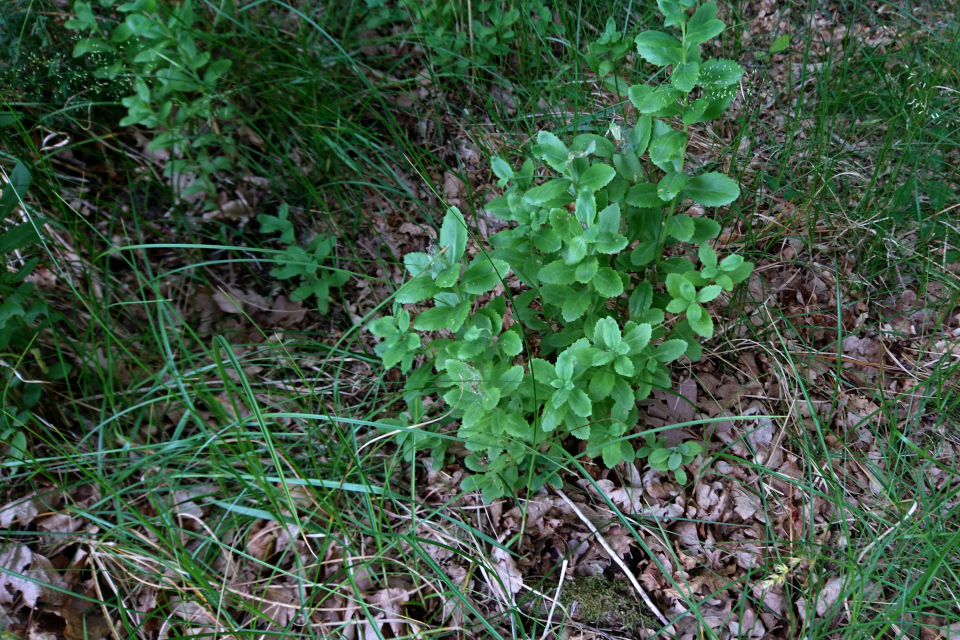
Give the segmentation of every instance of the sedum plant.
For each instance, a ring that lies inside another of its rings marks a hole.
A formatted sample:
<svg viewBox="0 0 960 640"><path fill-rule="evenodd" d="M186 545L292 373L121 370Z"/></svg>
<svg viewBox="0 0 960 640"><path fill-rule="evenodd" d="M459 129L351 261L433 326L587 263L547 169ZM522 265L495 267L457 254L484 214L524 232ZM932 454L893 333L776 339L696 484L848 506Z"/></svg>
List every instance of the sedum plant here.
<svg viewBox="0 0 960 640"><path fill-rule="evenodd" d="M462 483L464 490L479 489L487 502L522 488L536 489L547 483L558 485L564 443L577 438L586 457L601 457L607 467L644 456L653 467L685 479L681 466L693 461L700 447L690 445L667 449L653 437L637 451L633 442L639 430L637 404L657 389L671 389L671 364L684 355L695 360L701 356L700 339L711 339L715 329L708 304L747 278L754 266L735 253L721 258L707 242L721 231L718 222L679 212L688 200L710 208L729 204L740 195L736 181L717 172L698 173L684 161L690 127L717 118L729 105L743 70L731 60L703 60L699 46L724 30L711 1L688 15L693 2L658 0L670 33L647 30L634 40L642 59L669 71L660 86L635 85L627 89L636 114L632 126L611 126L611 138L582 133L568 143L543 130L530 158L517 170L502 158L492 158L492 168L505 192L486 206L490 213L515 225L490 237L493 253L466 260L467 225L457 208L448 210L433 252L408 254L404 260L410 278L395 295L398 305L420 305L421 311L411 319L407 309L395 308L395 315L375 321L371 330L387 340L379 351L387 365L409 370L418 355L425 361L405 382L406 400L437 392L470 453L464 463L474 473ZM511 271L526 290L510 300L486 295ZM430 342L417 338L415 332L442 332ZM536 183L537 164L546 168L546 180Z"/></svg>

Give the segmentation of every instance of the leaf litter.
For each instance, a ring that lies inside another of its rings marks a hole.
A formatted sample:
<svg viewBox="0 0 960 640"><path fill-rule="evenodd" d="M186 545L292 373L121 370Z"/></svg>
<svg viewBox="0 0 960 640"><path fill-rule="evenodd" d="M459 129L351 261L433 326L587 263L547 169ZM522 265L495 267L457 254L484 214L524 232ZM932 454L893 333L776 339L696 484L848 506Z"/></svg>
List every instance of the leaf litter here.
<svg viewBox="0 0 960 640"><path fill-rule="evenodd" d="M677 393L658 392L640 407L645 426L663 430L670 445L694 438L706 446L692 466L689 486L640 463L609 469L586 464L590 479L567 476L575 509L549 490L492 505L458 489L465 472L455 460L437 470L406 469L418 502L433 516L411 529L410 514L384 512L383 524L411 535L453 586L462 590L463 601L434 585L423 585L398 551L369 556L353 556L343 544L305 535L286 510L283 522L250 514L245 529L214 530L216 521L229 513L215 487L182 485L167 500L185 549L195 553L206 539L222 546L213 567L229 597L222 604L192 597L188 574L160 551L156 533L139 524L132 529L152 553L137 556L107 543L87 512L106 487L52 488L11 494L0 510L0 526L24 535L25 543L8 542L0 553L0 607L14 634L75 639L109 638L125 623L117 614L81 598L118 597L149 639L186 635L230 637L229 630L252 627L269 634L306 628L350 638L398 637L431 626L447 625L468 637L485 637L478 615L507 630L503 612L525 605L534 589L548 602L554 584L600 577L623 583L622 562L672 624L674 638L700 638L704 625L719 637L788 638L795 618L843 618L845 575L818 582L809 559L794 556L800 541L825 545L838 542L837 508L810 475L832 473L847 482L847 499L867 510L896 515L878 478L887 466L876 435L884 420L875 388L894 398L897 420L915 419L919 435L941 436L925 404L924 380L942 363L960 358L960 319L943 290L913 282L879 302L854 292L858 264L841 239L822 237L813 244L798 234L778 239L758 265L738 308L749 324L736 322L678 382ZM247 345L324 324L326 319L284 295L247 286L243 277L226 269L216 274L220 289L169 281L163 286L201 333L230 333ZM409 251L424 251L437 238L433 220L412 220L378 193L363 204L371 213L356 245L369 256L368 279L356 279L347 287L340 314L355 323L388 298L403 274L396 260ZM411 116L408 126L415 144L441 143L467 170L429 170L446 203L457 204L476 192L490 192L477 149L503 144L496 136L462 129L456 139L439 139L436 129ZM790 30L789 7L765 0L751 4L743 34L761 43ZM213 219L242 225L261 208L266 188L253 181L231 194L223 193ZM754 218L759 225L789 224L803 216L795 205L763 186ZM960 452L956 438L942 440L928 478L935 491L959 485L949 466ZM831 452L845 455L826 468L802 457L793 439L821 433ZM777 101L785 87L799 83L795 56L782 54L774 59L774 89L757 99ZM822 38L812 46L815 58L850 36L825 15L816 14L812 23ZM428 183L398 171L412 197L432 207L439 203ZM731 132L721 128L691 141L705 162L718 152L712 139L729 140ZM879 47L896 46L897 34L889 29L858 34ZM438 99L425 81L415 94L398 100L400 108ZM556 620L588 633L573 601ZM645 638L660 629L650 618L618 633ZM763 113L777 142L785 129L778 106ZM352 361L340 378L373 379L370 366ZM481 206L474 231L483 239L501 223L484 216ZM757 151L745 161L747 179L770 161ZM745 229L735 225L725 229L720 244L741 242ZM517 108L508 86L494 92L507 111ZM30 614L42 606L64 622L60 627ZM182 420L183 409L171 409L164 418L168 427ZM785 557L797 560L785 573L769 569ZM104 362L120 371L124 359L111 354ZM253 412L241 403L233 411L246 418ZM255 353L250 346L235 349L240 358ZM203 419L216 423L216 411L203 411ZM87 193L73 193L79 211ZM931 615L923 629L943 624ZM747 579L748 590L729 586Z"/></svg>

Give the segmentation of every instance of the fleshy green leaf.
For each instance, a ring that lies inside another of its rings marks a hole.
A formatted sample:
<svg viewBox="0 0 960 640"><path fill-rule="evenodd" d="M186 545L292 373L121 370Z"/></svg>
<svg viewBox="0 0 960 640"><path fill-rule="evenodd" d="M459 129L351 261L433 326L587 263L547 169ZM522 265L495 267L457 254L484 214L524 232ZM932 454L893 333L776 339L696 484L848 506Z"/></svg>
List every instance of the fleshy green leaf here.
<svg viewBox="0 0 960 640"><path fill-rule="evenodd" d="M595 192L607 185L612 180L616 173L613 167L602 163L595 163L581 174L577 183L580 188L585 188Z"/></svg>
<svg viewBox="0 0 960 640"><path fill-rule="evenodd" d="M599 267L596 256L589 256L576 267L574 276L575 280L584 284L591 281L597 272Z"/></svg>
<svg viewBox="0 0 960 640"><path fill-rule="evenodd" d="M713 248L706 244L701 244L698 250L698 256L703 266L713 268L717 267L717 253Z"/></svg>
<svg viewBox="0 0 960 640"><path fill-rule="evenodd" d="M403 285L397 293L395 300L402 304L407 304L419 302L431 298L441 291L435 284L429 276L420 276Z"/></svg>
<svg viewBox="0 0 960 640"><path fill-rule="evenodd" d="M618 272L609 267L605 267L598 270L596 274L591 281L594 286L600 295L609 298L617 297L623 293L623 283Z"/></svg>
<svg viewBox="0 0 960 640"><path fill-rule="evenodd" d="M657 31L647 31L638 35L635 40L638 53L647 61L659 66L675 65L682 61L682 45L677 39L667 34Z"/></svg>
<svg viewBox="0 0 960 640"><path fill-rule="evenodd" d="M684 64L680 64L675 66L670 78L671 84L678 89L686 93L692 91L696 84L699 73L700 64L694 61Z"/></svg>
<svg viewBox="0 0 960 640"><path fill-rule="evenodd" d="M703 243L715 237L720 233L721 227L717 222L708 218L697 217L693 218L695 225L695 230L689 242L697 244Z"/></svg>
<svg viewBox="0 0 960 640"><path fill-rule="evenodd" d="M514 331L507 331L499 336L497 343L505 355L512 357L517 356L523 349L523 345L521 337Z"/></svg>
<svg viewBox="0 0 960 640"><path fill-rule="evenodd" d="M699 204L706 206L723 206L737 199L740 194L740 189L736 182L727 176L719 173L712 172L699 175L689 180L683 190L683 195L689 197Z"/></svg>
<svg viewBox="0 0 960 640"><path fill-rule="evenodd" d="M723 31L725 27L724 23L716 18L717 8L715 2L708 2L700 6L690 19L687 25L685 36L686 41L698 44L706 42L716 37Z"/></svg>
<svg viewBox="0 0 960 640"><path fill-rule="evenodd" d="M491 158L491 167L493 171L500 179L500 186L504 186L509 180L513 178L513 171L511 166L502 158L495 156Z"/></svg>
<svg viewBox="0 0 960 640"><path fill-rule="evenodd" d="M709 285L700 290L697 294L696 299L697 303L706 303L716 299L720 294L723 288L718 285Z"/></svg>
<svg viewBox="0 0 960 640"><path fill-rule="evenodd" d="M628 190L626 198L626 203L633 206L645 208L662 208L663 202L657 194L657 186L649 183L640 183L633 186Z"/></svg>
<svg viewBox="0 0 960 640"><path fill-rule="evenodd" d="M567 285L574 283L577 268L576 266L568 265L562 260L557 260L544 266L538 273L538 277L544 284Z"/></svg>
<svg viewBox="0 0 960 640"><path fill-rule="evenodd" d="M539 186L529 189L524 195L524 199L531 204L538 206L542 206L547 203L558 202L569 202L573 200L573 196L568 191L571 184L570 180L566 179L553 179Z"/></svg>
<svg viewBox="0 0 960 640"><path fill-rule="evenodd" d="M467 229L465 221L459 210L455 207L450 207L447 211L440 231L438 243L441 249L447 248L446 253L447 264L459 264L464 254L467 238Z"/></svg>
<svg viewBox="0 0 960 640"><path fill-rule="evenodd" d="M590 416L592 412L592 403L587 394L582 390L578 388L574 388L571 392L567 402L570 409L578 415L585 418Z"/></svg>
<svg viewBox="0 0 960 640"><path fill-rule="evenodd" d="M682 108L680 103L683 93L677 88L670 85L661 85L651 93L642 98L636 106L641 113L659 117L663 117L681 112Z"/></svg>
<svg viewBox="0 0 960 640"><path fill-rule="evenodd" d="M687 347L686 341L679 339L666 340L658 347L654 353L654 357L658 362L665 363L675 360L683 355Z"/></svg>
<svg viewBox="0 0 960 640"><path fill-rule="evenodd" d="M702 64L697 82L698 85L706 89L711 90L721 89L737 83L742 78L744 71L742 67L733 61L721 59L719 60L710 60Z"/></svg>
<svg viewBox="0 0 960 640"><path fill-rule="evenodd" d="M693 331L705 338L709 338L713 336L714 327L712 319L709 313L704 310L697 305L691 305L687 312L687 318ZM689 311L695 307L702 310L695 321Z"/></svg>
<svg viewBox="0 0 960 640"><path fill-rule="evenodd" d="M669 235L681 241L689 241L692 236L695 226L693 219L685 214L676 214L669 219L666 230Z"/></svg>
<svg viewBox="0 0 960 640"><path fill-rule="evenodd" d="M602 456L605 467L612 468L619 464L622 458L622 453L620 443L615 442L605 445L602 449Z"/></svg>
<svg viewBox="0 0 960 640"><path fill-rule="evenodd" d="M663 202L668 202L674 199L688 182L688 174L682 171L678 171L674 173L667 173L660 181L657 186L658 191L658 195ZM688 232L684 238L677 238L686 241L691 237L693 232L692 221ZM673 218L679 217L675 215Z"/></svg>

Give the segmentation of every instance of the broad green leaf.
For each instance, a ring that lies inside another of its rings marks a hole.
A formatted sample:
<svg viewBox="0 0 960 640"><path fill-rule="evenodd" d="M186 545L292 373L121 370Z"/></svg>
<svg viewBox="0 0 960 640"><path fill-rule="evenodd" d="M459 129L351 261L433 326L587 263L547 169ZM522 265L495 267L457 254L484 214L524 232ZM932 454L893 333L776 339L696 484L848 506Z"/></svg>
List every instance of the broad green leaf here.
<svg viewBox="0 0 960 640"><path fill-rule="evenodd" d="M686 350L687 346L686 341L678 339L667 340L660 344L654 352L654 359L659 362L664 363L673 361L682 356Z"/></svg>
<svg viewBox="0 0 960 640"><path fill-rule="evenodd" d="M455 207L450 207L447 211L440 231L438 243L441 249L446 248L446 254L447 264L454 265L459 265L465 250L468 235L465 221L459 210Z"/></svg>
<svg viewBox="0 0 960 640"><path fill-rule="evenodd" d="M598 270L591 282L599 294L605 297L610 298L617 297L623 293L623 283L618 272L609 267L605 267Z"/></svg>
<svg viewBox="0 0 960 640"><path fill-rule="evenodd" d="M600 401L607 398L610 394L616 380L616 376L608 371L596 371L590 380L589 389L590 394L595 401Z"/></svg>
<svg viewBox="0 0 960 640"><path fill-rule="evenodd" d="M622 337L620 329L616 321L613 318L608 317L598 320L593 334L595 338L601 348L612 349L622 342Z"/></svg>
<svg viewBox="0 0 960 640"><path fill-rule="evenodd" d="M541 427L545 432L550 432L556 429L563 421L566 415L567 409L566 404L558 408L548 404L542 418Z"/></svg>
<svg viewBox="0 0 960 640"><path fill-rule="evenodd" d="M516 331L507 331L499 336L497 343L505 355L513 358L523 351L523 343L521 338Z"/></svg>
<svg viewBox="0 0 960 640"><path fill-rule="evenodd" d="M584 188L594 192L604 187L612 180L616 173L615 169L607 164L600 163L593 164L579 176L578 185L580 188Z"/></svg>
<svg viewBox="0 0 960 640"><path fill-rule="evenodd" d="M595 196L592 190L585 187L580 190L577 198L575 210L575 214L578 222L585 228L593 226L596 215L596 203Z"/></svg>
<svg viewBox="0 0 960 640"><path fill-rule="evenodd" d="M637 123L631 131L629 138L629 142L632 147L631 151L640 156L646 149L649 143L651 135L651 117L647 115L643 115L638 119Z"/></svg>
<svg viewBox="0 0 960 640"><path fill-rule="evenodd" d="M775 54L786 50L789 46L791 37L789 34L785 34L776 38L771 44L769 50L769 54Z"/></svg>
<svg viewBox="0 0 960 640"><path fill-rule="evenodd" d="M590 282L598 270L599 266L596 256L589 256L575 268L574 278L577 282L584 283Z"/></svg>
<svg viewBox="0 0 960 640"><path fill-rule="evenodd" d="M717 8L715 2L707 2L700 6L690 19L687 25L685 36L686 41L698 44L706 42L716 37L723 31L725 27L724 23L716 18Z"/></svg>
<svg viewBox="0 0 960 640"><path fill-rule="evenodd" d="M742 256L735 254L731 254L722 260L719 265L720 270L730 272L728 271L733 271L741 266L745 262Z"/></svg>
<svg viewBox="0 0 960 640"><path fill-rule="evenodd" d="M571 152L583 152L589 148L592 143L593 147L592 153L597 156L609 159L612 158L615 148L613 143L608 139L602 136L595 134L579 134L572 140L570 148Z"/></svg>
<svg viewBox="0 0 960 640"><path fill-rule="evenodd" d="M629 330L624 337L624 341L629 345L630 349L627 355L635 355L643 350L648 344L652 334L652 329L651 324L643 323Z"/></svg>
<svg viewBox="0 0 960 640"><path fill-rule="evenodd" d="M619 233L621 217L619 204L614 203L604 208L599 214L597 225L600 231L612 234Z"/></svg>
<svg viewBox="0 0 960 640"><path fill-rule="evenodd" d="M687 312L687 318L693 331L705 338L709 338L713 336L714 327L712 319L709 313L694 303ZM690 310L696 308L701 310L698 317L695 319L691 317Z"/></svg>
<svg viewBox="0 0 960 640"><path fill-rule="evenodd" d="M644 266L654 261L657 254L657 243L654 241L640 241L631 253L630 257L631 263L635 266Z"/></svg>
<svg viewBox="0 0 960 640"><path fill-rule="evenodd" d="M671 450L664 448L657 448L652 451L648 457L648 461L653 467L658 468L663 465L665 465L671 454Z"/></svg>
<svg viewBox="0 0 960 640"><path fill-rule="evenodd" d="M695 229L695 225L693 219L689 216L685 214L676 214L667 220L666 230L669 235L681 241L689 241Z"/></svg>
<svg viewBox="0 0 960 640"><path fill-rule="evenodd" d="M422 312L414 319L413 324L414 329L421 331L434 331L445 329L455 330L462 324L463 319L459 317L464 305L459 305L455 307L443 306L433 307Z"/></svg>
<svg viewBox="0 0 960 640"><path fill-rule="evenodd" d="M687 310L689 306L689 302L684 299L680 298L675 298L670 301L664 310L669 313L681 313Z"/></svg>
<svg viewBox="0 0 960 640"><path fill-rule="evenodd" d="M511 436L519 438L527 438L530 434L530 425L522 416L516 413L507 413L503 419L504 430Z"/></svg>
<svg viewBox="0 0 960 640"><path fill-rule="evenodd" d="M0 237L0 255L5 255L34 243L39 242L41 239L36 230L35 222L27 222L22 224L15 226Z"/></svg>
<svg viewBox="0 0 960 640"><path fill-rule="evenodd" d="M633 85L628 88L628 96L634 106L639 109L640 105L644 98L652 93L654 89L648 85Z"/></svg>
<svg viewBox="0 0 960 640"><path fill-rule="evenodd" d="M715 89L721 89L737 83L742 78L744 71L742 67L736 63L729 60L722 59L718 60L710 60L702 64L697 82L698 85L708 90Z"/></svg>
<svg viewBox="0 0 960 640"><path fill-rule="evenodd" d="M700 290L697 294L696 299L697 303L705 303L716 299L720 294L723 288L718 285L709 285Z"/></svg>
<svg viewBox="0 0 960 640"><path fill-rule="evenodd" d="M491 159L491 167L493 171L501 180L501 186L505 186L506 182L513 178L513 171L511 166L503 159L497 156L493 156Z"/></svg>
<svg viewBox="0 0 960 640"><path fill-rule="evenodd" d="M577 267L572 265L568 265L562 260L557 260L548 264L541 268L538 274L538 278L545 284L564 285L574 284Z"/></svg>
<svg viewBox="0 0 960 640"><path fill-rule="evenodd" d="M565 145L559 139L556 135L544 130L538 134L538 148L534 150L539 153L548 164L557 171L562 171L568 161L569 157L568 151Z"/></svg>
<svg viewBox="0 0 960 640"><path fill-rule="evenodd" d="M649 146L649 153L651 161L659 166L676 158L682 153L686 139L686 135L681 131L674 130L662 136L657 137Z"/></svg>
<svg viewBox="0 0 960 640"><path fill-rule="evenodd" d="M586 238L582 236L578 236L569 240L566 248L563 253L565 262L569 265L575 265L581 262L587 254L587 243Z"/></svg>
<svg viewBox="0 0 960 640"><path fill-rule="evenodd" d="M409 252L404 257L404 263L407 270L410 275L415 278L427 271L432 265L434 258L422 252Z"/></svg>
<svg viewBox="0 0 960 640"><path fill-rule="evenodd" d="M573 197L568 191L572 181L565 179L553 179L539 186L529 189L524 195L524 199L531 204L538 206L542 206L547 203L560 202L566 203L572 201Z"/></svg>
<svg viewBox="0 0 960 640"><path fill-rule="evenodd" d="M682 456L679 452L675 452L670 455L668 462L668 467L670 471L674 471L678 469L682 462Z"/></svg>
<svg viewBox="0 0 960 640"><path fill-rule="evenodd" d="M633 186L628 190L626 198L626 203L633 206L644 208L662 208L663 202L657 194L657 186L649 183L640 183Z"/></svg>
<svg viewBox="0 0 960 640"><path fill-rule="evenodd" d="M659 117L663 117L676 114L681 112L682 108L680 101L684 94L677 88L670 85L661 85L651 93L642 98L637 106L638 110L643 114Z"/></svg>
<svg viewBox="0 0 960 640"><path fill-rule="evenodd" d="M680 192L687 183L689 178L687 174L683 171L677 171L673 173L667 173L660 181L657 186L658 192L658 196L665 202L671 201L678 196ZM693 232L692 224L688 235L684 238L677 238L686 241L691 237Z"/></svg>
<svg viewBox="0 0 960 640"><path fill-rule="evenodd" d="M612 469L621 462L622 456L621 445L617 442L606 444L602 449L602 456L605 467Z"/></svg>
<svg viewBox="0 0 960 640"><path fill-rule="evenodd" d="M480 295L493 289L509 273L509 265L502 260L494 259L489 259L484 256L479 256L474 262L463 274L460 279L461 288L467 293L474 295Z"/></svg>
<svg viewBox="0 0 960 640"><path fill-rule="evenodd" d="M670 81L672 85L683 92L688 93L695 87L699 72L700 66L698 62L687 62L689 63L676 65L670 77Z"/></svg>
<svg viewBox="0 0 960 640"><path fill-rule="evenodd" d="M578 387L571 391L567 404L574 413L584 418L589 417L592 413L592 403L586 393Z"/></svg>
<svg viewBox="0 0 960 640"><path fill-rule="evenodd" d="M707 244L701 244L698 250L698 256L704 267L717 267L717 254L715 250Z"/></svg>
<svg viewBox="0 0 960 640"><path fill-rule="evenodd" d="M703 243L717 236L720 232L721 228L719 224L713 220L706 218L699 217L693 218L695 225L695 230L689 242L697 244Z"/></svg>
<svg viewBox="0 0 960 640"><path fill-rule="evenodd" d="M740 196L740 189L736 182L727 176L714 172L699 175L689 180L683 190L683 195L689 197L699 204L706 206L722 206L734 201Z"/></svg>
<svg viewBox="0 0 960 640"><path fill-rule="evenodd" d="M667 34L657 31L647 31L638 35L635 39L637 50L641 57L658 66L676 65L682 61L682 45L677 39Z"/></svg>

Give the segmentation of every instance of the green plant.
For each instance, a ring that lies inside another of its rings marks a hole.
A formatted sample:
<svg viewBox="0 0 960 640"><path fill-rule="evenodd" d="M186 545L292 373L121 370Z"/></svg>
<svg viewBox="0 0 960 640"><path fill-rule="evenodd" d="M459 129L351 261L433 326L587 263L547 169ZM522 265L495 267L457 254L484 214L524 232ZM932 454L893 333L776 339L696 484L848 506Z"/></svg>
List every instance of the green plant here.
<svg viewBox="0 0 960 640"><path fill-rule="evenodd" d="M36 359L43 377L49 380L61 379L69 370L62 362L48 368L42 361L34 344L38 335L57 319L45 302L36 295L34 283L26 281L39 264L38 256L28 257L22 252L40 240L37 231L45 221L29 220L20 224L0 229L0 363L5 381L0 408L0 442L9 446L9 457L14 460L22 460L27 452L26 427L34 418L32 410L40 398L42 385L25 377L20 371L27 358ZM8 221L16 208L21 204L31 181L30 170L19 160L8 176L0 197L0 220Z"/></svg>
<svg viewBox="0 0 960 640"><path fill-rule="evenodd" d="M532 31L541 38L558 33L557 25L552 23L552 12L546 4L539 0L523 3L523 11L515 7L505 7L502 2L492 0L476 3L469 15L464 6L457 10L457 3L441 2L422 2L418 0L400 0L400 7L410 14L414 33L434 52L436 62L453 65L458 71L463 71L472 66L491 64L510 53L519 38L515 26L522 20L529 22ZM369 18L375 24L379 25L396 14L389 13L382 3L374 0L367 0L370 8L379 10Z"/></svg>
<svg viewBox="0 0 960 640"><path fill-rule="evenodd" d="M670 450L654 443L636 451L630 439L638 420L636 402L672 385L669 364L684 355L696 360L702 353L697 338L710 338L715 328L707 304L748 277L754 266L736 254L719 259L707 242L721 230L713 220L675 212L684 199L712 207L727 205L740 195L736 181L718 173L690 174L684 169L689 126L718 117L731 101L733 86L743 73L739 66L727 60L701 61L700 45L723 31L713 3L705 3L689 18L681 11L693 3L660 2L668 26L679 26L682 40L661 32L642 32L635 40L640 56L652 63L673 68L669 81L657 87L631 86L627 92L640 114L635 126L614 142L595 134L579 134L568 146L552 133L541 130L532 154L559 176L534 186L535 163L530 158L516 172L503 158L492 158L492 167L505 194L487 204L489 213L517 224L489 238L495 251L464 264L467 224L456 207L447 211L434 252L409 254L403 259L411 279L395 295L400 304L435 302L412 319L413 330L450 332L418 348L402 334L408 325L403 312L373 324L373 332L394 341L380 350L385 362L408 367L413 354L426 354L428 362L412 373L405 384L408 397L437 390L460 424L458 434L471 452L464 462L475 474L464 481L464 489L480 489L488 501L520 488L557 483L562 441L567 434L584 441L586 456L601 456L608 467L645 455L654 468L677 471L699 452L693 444ZM493 289L510 271L529 289L512 299L513 326L505 327L506 299L498 295L481 307L477 298ZM538 353L531 350L524 327L537 337ZM516 363L527 342L527 359ZM694 255L687 245L701 245Z"/></svg>
<svg viewBox="0 0 960 640"><path fill-rule="evenodd" d="M228 123L237 117L233 107L223 101L219 85L231 62L227 60L214 60L209 52L203 50L193 26L198 17L191 0L170 6L159 4L154 0L136 0L116 6L116 12L127 16L108 29L106 18L96 15L90 2L76 0L73 5L74 18L66 22L66 28L88 33L74 46L73 57L95 54L108 61L93 74L100 78L132 77L133 94L120 100L129 114L119 122L121 126L140 125L157 132L147 147L152 151L167 150L171 157L164 170L164 175L171 178L188 173L197 175L196 183L181 189L182 196L205 192L207 209L216 207L212 199L218 194L212 178L216 172L231 169L234 150L231 138L217 121ZM116 0L98 0L102 8L111 8Z"/></svg>
<svg viewBox="0 0 960 640"><path fill-rule="evenodd" d="M637 457L647 459L651 467L663 472L672 471L677 481L683 484L687 483L687 477L685 472L681 467L692 462L702 450L702 446L695 442L684 442L672 447L666 447L666 438L658 438L653 434L647 434L645 438L646 444L637 451Z"/></svg>
<svg viewBox="0 0 960 640"><path fill-rule="evenodd" d="M312 296L316 296L318 310L322 313L328 312L331 288L342 286L351 277L349 272L323 266L336 245L336 238L328 234L318 234L304 247L295 244L295 234L293 223L288 219L290 207L285 203L280 206L277 216L258 215L262 233L281 233L280 241L284 244L290 245L274 259L276 265L270 272L270 276L283 280L297 277L300 285L289 295L292 301L305 301Z"/></svg>

